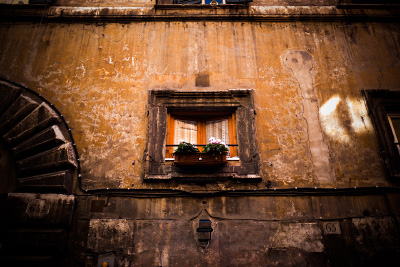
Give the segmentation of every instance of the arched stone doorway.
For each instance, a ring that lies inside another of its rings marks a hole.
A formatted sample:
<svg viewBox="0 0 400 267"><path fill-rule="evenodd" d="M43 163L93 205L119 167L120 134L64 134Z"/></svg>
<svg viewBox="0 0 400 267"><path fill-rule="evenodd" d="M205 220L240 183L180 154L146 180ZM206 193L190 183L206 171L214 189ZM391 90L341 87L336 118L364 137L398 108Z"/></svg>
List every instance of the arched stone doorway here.
<svg viewBox="0 0 400 267"><path fill-rule="evenodd" d="M73 146L72 137L62 116L52 105L30 90L17 86L5 81L0 81L0 125L1 155L0 162L2 177L0 184L0 193L11 192L47 192L72 193L72 182L78 168L77 153Z"/></svg>
<svg viewBox="0 0 400 267"><path fill-rule="evenodd" d="M0 261L9 266L53 266L62 262L65 255L75 200L72 194L74 181L77 181L79 166L78 156L71 133L63 117L51 104L38 94L28 89L0 79L0 228Z"/></svg>

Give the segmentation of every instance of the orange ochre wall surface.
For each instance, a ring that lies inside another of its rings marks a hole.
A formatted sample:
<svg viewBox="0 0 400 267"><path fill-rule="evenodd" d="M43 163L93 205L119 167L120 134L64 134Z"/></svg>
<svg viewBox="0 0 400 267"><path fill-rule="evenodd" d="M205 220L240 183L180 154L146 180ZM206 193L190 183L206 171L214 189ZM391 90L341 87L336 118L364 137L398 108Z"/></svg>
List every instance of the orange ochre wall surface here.
<svg viewBox="0 0 400 267"><path fill-rule="evenodd" d="M400 89L399 38L398 24L361 23L293 22L276 23L244 22L190 22L172 21L168 22L141 22L96 24L92 23L61 24L57 23L42 23L1 25L0 34L0 76L6 79L23 85L41 94L59 109L71 127L80 156L84 188L103 187L128 187L140 185L143 177L147 132L148 90L153 89L184 90L224 90L236 88L253 90L256 115L257 140L261 162L260 168L264 181L269 180L281 187L313 186L317 183L315 158L310 151L309 135L318 134L316 148L327 149L320 157L327 157L329 175L332 177L330 186L338 187L369 186L385 186L389 184L384 175L379 158L377 141L361 89ZM207 74L211 81L209 87L195 87L196 76ZM308 113L304 109L304 101L311 97L316 109ZM316 130L310 131L306 125L315 121ZM299 55L304 61L294 63Z"/></svg>

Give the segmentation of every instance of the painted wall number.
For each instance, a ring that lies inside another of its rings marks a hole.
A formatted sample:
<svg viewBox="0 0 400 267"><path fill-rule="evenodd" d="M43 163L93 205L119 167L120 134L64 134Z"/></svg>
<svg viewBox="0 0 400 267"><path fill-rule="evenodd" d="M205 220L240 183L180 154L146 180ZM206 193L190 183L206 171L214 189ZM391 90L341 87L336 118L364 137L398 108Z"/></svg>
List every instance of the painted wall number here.
<svg viewBox="0 0 400 267"><path fill-rule="evenodd" d="M327 222L323 222L324 234L341 234L340 223L337 221L331 221Z"/></svg>
<svg viewBox="0 0 400 267"><path fill-rule="evenodd" d="M27 204L26 212L30 217L35 218L41 218L48 214L50 209L50 205L46 200L40 199L34 199Z"/></svg>

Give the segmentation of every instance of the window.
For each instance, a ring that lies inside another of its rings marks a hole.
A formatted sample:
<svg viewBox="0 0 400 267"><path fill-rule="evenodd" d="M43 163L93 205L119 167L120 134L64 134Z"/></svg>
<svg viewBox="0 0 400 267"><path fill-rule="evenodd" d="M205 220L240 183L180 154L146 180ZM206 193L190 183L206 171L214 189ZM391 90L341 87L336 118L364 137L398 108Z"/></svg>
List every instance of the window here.
<svg viewBox="0 0 400 267"><path fill-rule="evenodd" d="M380 148L380 154L388 177L395 178L400 178L400 147L399 143L400 135L400 91L376 90L364 90L364 94L366 98L369 110L369 114L374 124Z"/></svg>
<svg viewBox="0 0 400 267"><path fill-rule="evenodd" d="M145 181L163 180L183 178L187 180L196 180L234 179L244 179L248 181L259 181L259 158L255 135L253 91L246 89L234 89L223 91L188 91L154 90L149 91L149 122ZM201 151L201 145L205 145L210 137L224 140L229 146L229 153L230 159L227 164L214 168L184 168L176 165L167 159L172 157L174 146L178 144L181 139L197 144Z"/></svg>
<svg viewBox="0 0 400 267"><path fill-rule="evenodd" d="M173 151L182 140L196 145L201 152L202 150L202 146L207 144L209 139L212 137L222 140L229 147L228 157L232 158L237 157L237 144L235 118L235 114L232 112L213 112L207 111L209 112L172 111L168 113L167 143L166 148L166 158L172 158Z"/></svg>

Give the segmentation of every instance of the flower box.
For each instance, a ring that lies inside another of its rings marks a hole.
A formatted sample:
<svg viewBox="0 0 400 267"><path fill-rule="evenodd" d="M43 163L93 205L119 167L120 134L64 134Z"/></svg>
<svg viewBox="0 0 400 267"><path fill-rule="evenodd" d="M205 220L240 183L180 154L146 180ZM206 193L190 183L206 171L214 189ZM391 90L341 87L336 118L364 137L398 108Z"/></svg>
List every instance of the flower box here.
<svg viewBox="0 0 400 267"><path fill-rule="evenodd" d="M221 153L174 153L174 164L180 166L201 166L214 165L212 166L222 165L226 163L227 159L227 155L226 151Z"/></svg>

